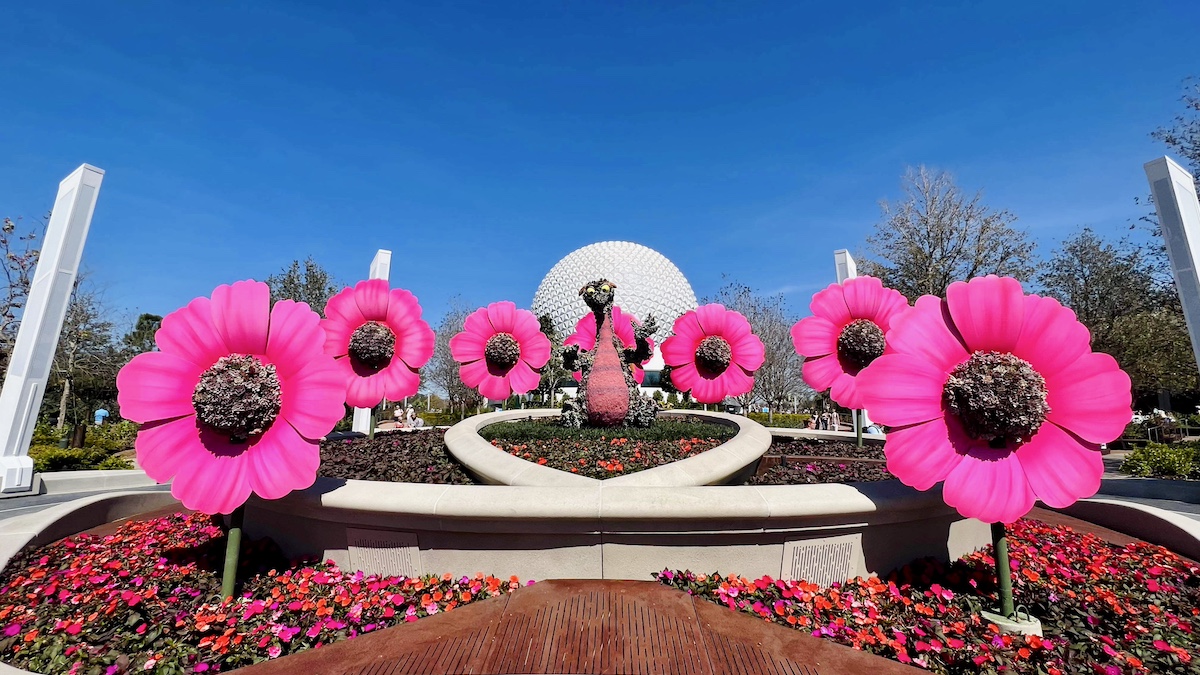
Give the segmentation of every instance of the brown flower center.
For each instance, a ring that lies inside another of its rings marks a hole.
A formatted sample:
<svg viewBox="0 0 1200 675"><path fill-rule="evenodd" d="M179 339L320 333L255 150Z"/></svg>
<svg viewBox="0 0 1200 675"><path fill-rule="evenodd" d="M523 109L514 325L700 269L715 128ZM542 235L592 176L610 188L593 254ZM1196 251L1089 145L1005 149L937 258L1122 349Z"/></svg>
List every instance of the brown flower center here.
<svg viewBox="0 0 1200 675"><path fill-rule="evenodd" d="M1050 411L1045 380L1029 363L1011 354L994 352L976 352L967 360L954 368L944 386L944 401L947 409L958 417L971 437L987 440L993 447L1000 448L1029 441L1042 425Z"/></svg>
<svg viewBox="0 0 1200 675"><path fill-rule="evenodd" d="M354 331L351 336L348 349L349 356L357 362L371 370L379 370L389 365L394 355L396 338L391 329L382 323L373 321L365 323Z"/></svg>
<svg viewBox="0 0 1200 675"><path fill-rule="evenodd" d="M839 335L837 343L837 353L840 361L849 366L860 369L864 368L884 353L886 344L883 330L873 321L866 319L858 319L846 325Z"/></svg>
<svg viewBox="0 0 1200 675"><path fill-rule="evenodd" d="M510 368L518 362L520 355L520 347L518 341L509 333L497 333L489 338L485 345L485 358L489 364L498 368Z"/></svg>
<svg viewBox="0 0 1200 675"><path fill-rule="evenodd" d="M701 341L695 353L695 360L698 371L703 375L711 378L720 375L729 367L732 359L731 348L727 340L719 336L708 336Z"/></svg>
<svg viewBox="0 0 1200 675"><path fill-rule="evenodd" d="M277 417L281 407L281 386L274 365L265 364L251 355L235 354L221 358L201 375L193 393L193 405L200 423L216 432L229 437L233 442L243 442L266 431Z"/></svg>

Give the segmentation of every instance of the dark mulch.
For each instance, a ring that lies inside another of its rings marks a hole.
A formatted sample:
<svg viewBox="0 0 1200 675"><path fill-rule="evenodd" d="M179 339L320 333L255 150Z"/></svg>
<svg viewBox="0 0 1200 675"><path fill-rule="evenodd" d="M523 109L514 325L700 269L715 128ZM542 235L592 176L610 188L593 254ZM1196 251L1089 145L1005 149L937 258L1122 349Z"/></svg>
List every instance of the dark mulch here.
<svg viewBox="0 0 1200 675"><path fill-rule="evenodd" d="M690 457L720 445L737 433L735 428L715 424L661 420L650 428L569 429L558 426L551 421L531 420L517 423L502 423L485 428L481 434L495 446L519 458L564 471L600 479L636 472Z"/></svg>
<svg viewBox="0 0 1200 675"><path fill-rule="evenodd" d="M890 480L896 478L887 471L884 463L861 461L816 460L796 460L792 458L785 458L785 462L761 470L746 483L752 485L788 485L834 483L854 483Z"/></svg>
<svg viewBox="0 0 1200 675"><path fill-rule="evenodd" d="M808 456L847 458L884 459L883 446L866 444L861 449L853 442L836 441L819 439L802 439L774 436L769 454L776 455Z"/></svg>
<svg viewBox="0 0 1200 675"><path fill-rule="evenodd" d="M364 437L322 442L320 476L334 478L396 482L444 484L472 484L476 483L459 462L449 454L444 443L444 430L429 429L421 431L380 433L371 441Z"/></svg>

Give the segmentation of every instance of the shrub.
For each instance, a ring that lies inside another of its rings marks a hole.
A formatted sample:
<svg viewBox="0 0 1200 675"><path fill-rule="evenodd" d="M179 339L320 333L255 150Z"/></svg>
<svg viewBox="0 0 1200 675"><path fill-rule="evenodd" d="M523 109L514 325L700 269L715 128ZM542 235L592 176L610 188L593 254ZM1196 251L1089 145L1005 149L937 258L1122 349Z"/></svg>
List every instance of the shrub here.
<svg viewBox="0 0 1200 675"><path fill-rule="evenodd" d="M797 414L775 413L772 420L768 420L769 416L768 413L761 413L753 412L746 415L751 419L765 426L784 428L802 428L806 427L811 415L805 413Z"/></svg>
<svg viewBox="0 0 1200 675"><path fill-rule="evenodd" d="M480 435L487 440L501 439L505 441L559 441L568 442L606 440L626 438L632 441L672 441L695 438L724 440L733 437L737 432L736 428L719 424L687 420L661 419L653 426L642 428L587 428L569 429L558 425L556 418L541 418L493 424L481 430Z"/></svg>
<svg viewBox="0 0 1200 675"><path fill-rule="evenodd" d="M1150 443L1132 451L1121 465L1120 470L1131 475L1149 477L1178 478L1200 478L1200 453L1195 446L1177 445L1168 445L1160 443Z"/></svg>
<svg viewBox="0 0 1200 675"><path fill-rule="evenodd" d="M133 448L139 426L135 423L128 420L100 426L89 426L84 443L84 447L100 449L110 454Z"/></svg>
<svg viewBox="0 0 1200 675"><path fill-rule="evenodd" d="M58 429L52 424L45 422L37 422L31 441L31 446L37 446L41 445L52 446L57 446L62 440L64 436L62 431Z"/></svg>
<svg viewBox="0 0 1200 675"><path fill-rule="evenodd" d="M135 468L132 462L127 459L113 455L106 458L95 467L101 470L131 470Z"/></svg>
<svg viewBox="0 0 1200 675"><path fill-rule="evenodd" d="M29 454L34 463L34 471L42 473L60 471L85 470L98 468L109 456L105 451L88 448L60 448L56 446L39 445L31 447Z"/></svg>

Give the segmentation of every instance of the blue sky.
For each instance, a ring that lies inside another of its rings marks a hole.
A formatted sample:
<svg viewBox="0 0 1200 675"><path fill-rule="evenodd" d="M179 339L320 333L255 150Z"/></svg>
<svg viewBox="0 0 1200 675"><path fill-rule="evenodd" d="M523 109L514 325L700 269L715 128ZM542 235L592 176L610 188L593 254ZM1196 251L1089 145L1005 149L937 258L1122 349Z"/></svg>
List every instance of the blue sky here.
<svg viewBox="0 0 1200 675"><path fill-rule="evenodd" d="M472 306L507 298L527 307L541 277L566 253L594 241L625 238L657 249L676 263L703 297L729 276L763 291L784 291L793 310L805 314L810 293L831 281L833 249L858 248L879 217L878 199L896 197L905 165L924 164L952 172L965 189L984 189L987 204L1012 210L1048 251L1081 224L1115 236L1147 210L1133 201L1148 192L1141 164L1165 152L1147 134L1179 113L1183 78L1200 72L1194 45L1200 5L1192 0L1130 2L730 3L493 2L489 3L289 2L3 3L0 20L7 37L0 58L0 215L39 215L51 206L57 182L83 161L107 170L84 261L117 308L165 313L227 281L263 277L310 254L346 283L363 277L376 248L393 249L392 283L417 293L433 322L456 294Z"/></svg>

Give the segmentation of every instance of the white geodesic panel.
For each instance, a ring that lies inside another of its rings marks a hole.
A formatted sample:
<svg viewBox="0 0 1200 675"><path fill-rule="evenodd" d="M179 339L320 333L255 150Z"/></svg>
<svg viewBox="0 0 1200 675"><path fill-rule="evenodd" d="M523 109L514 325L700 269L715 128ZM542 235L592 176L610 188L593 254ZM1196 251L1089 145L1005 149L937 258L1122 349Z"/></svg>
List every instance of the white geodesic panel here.
<svg viewBox="0 0 1200 675"><path fill-rule="evenodd" d="M660 253L636 243L620 241L607 241L589 245L574 251L555 264L539 285L532 303L533 312L539 316L549 314L560 337L564 338L574 332L576 322L590 311L578 294L581 286L604 277L616 284L615 304L642 321L649 315L656 317L659 327L653 338L660 344L670 333L674 320L697 306L696 297L688 281L674 264Z"/></svg>

